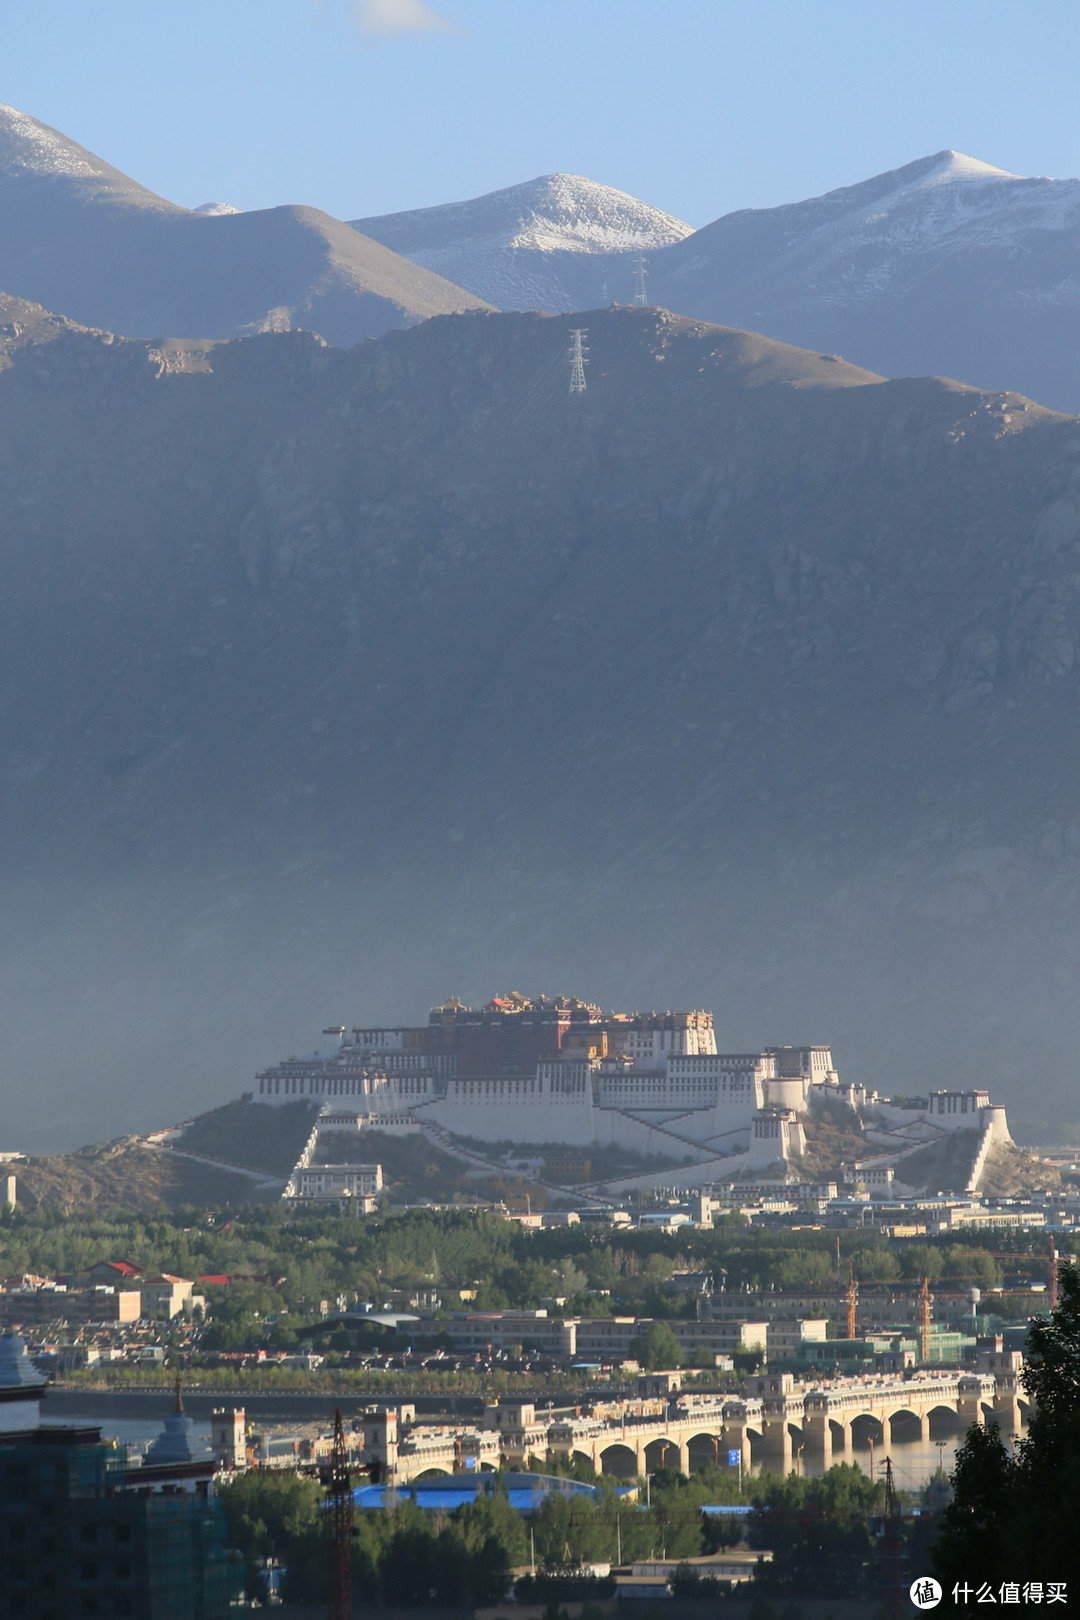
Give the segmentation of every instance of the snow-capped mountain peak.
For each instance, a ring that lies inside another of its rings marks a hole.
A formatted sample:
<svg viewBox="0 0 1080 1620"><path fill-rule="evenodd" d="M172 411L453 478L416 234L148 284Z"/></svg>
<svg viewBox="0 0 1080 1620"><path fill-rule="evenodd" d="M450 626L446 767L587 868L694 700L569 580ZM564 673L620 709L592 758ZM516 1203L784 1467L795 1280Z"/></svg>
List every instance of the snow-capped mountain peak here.
<svg viewBox="0 0 1080 1620"><path fill-rule="evenodd" d="M768 209L735 211L707 225L688 239L651 255L649 291L651 298L683 313L763 332L801 346L836 353L887 376L939 373L985 387L1014 389L1053 407L1076 410L1080 401L1077 335L1080 319L1080 180L1018 175L950 148L817 197Z"/></svg>
<svg viewBox="0 0 1080 1620"><path fill-rule="evenodd" d="M509 210L517 212L521 224L508 245L542 251L567 251L597 253L647 250L679 240L690 234L692 227L624 192L575 175L556 173L490 195L490 202L500 199Z"/></svg>
<svg viewBox="0 0 1080 1620"><path fill-rule="evenodd" d="M0 178L23 184L37 182L66 182L83 196L108 196L111 201L171 210L177 206L151 192L54 128L9 105L0 104Z"/></svg>
<svg viewBox="0 0 1080 1620"><path fill-rule="evenodd" d="M962 181L976 181L1020 178L1013 173L986 163L978 159L952 149L947 149L924 161L933 165L923 177L922 184L938 184Z"/></svg>
<svg viewBox="0 0 1080 1620"><path fill-rule="evenodd" d="M1019 176L953 150L946 150L847 193L835 192L821 202L848 197L857 206L838 209L806 239L806 247L848 256L864 254L870 244L889 261L888 275L904 277L903 263L915 251L956 250L965 245L1014 242L1033 228L1059 227L1062 213L1075 216L1080 183Z"/></svg>
<svg viewBox="0 0 1080 1620"><path fill-rule="evenodd" d="M682 239L691 233L692 227L622 191L576 175L554 173L461 202L350 221L353 227L410 257L478 242L543 252L609 253L651 249Z"/></svg>
<svg viewBox="0 0 1080 1620"><path fill-rule="evenodd" d="M564 310L612 300L630 302L634 290L630 272L619 258L639 252L657 252L690 236L692 227L622 191L576 175L554 173L457 203L350 221L354 228L415 262L479 293L501 307Z"/></svg>
<svg viewBox="0 0 1080 1620"><path fill-rule="evenodd" d="M478 300L401 261L319 210L287 206L244 213L222 202L211 205L216 218L164 200L55 129L14 108L0 104L0 290L81 324L122 335L218 338L300 326L318 330L328 341L348 343L433 315L477 307Z"/></svg>
<svg viewBox="0 0 1080 1620"><path fill-rule="evenodd" d="M82 178L107 178L114 172L101 160L57 131L9 105L0 104L0 168L12 172L40 175L60 175Z"/></svg>

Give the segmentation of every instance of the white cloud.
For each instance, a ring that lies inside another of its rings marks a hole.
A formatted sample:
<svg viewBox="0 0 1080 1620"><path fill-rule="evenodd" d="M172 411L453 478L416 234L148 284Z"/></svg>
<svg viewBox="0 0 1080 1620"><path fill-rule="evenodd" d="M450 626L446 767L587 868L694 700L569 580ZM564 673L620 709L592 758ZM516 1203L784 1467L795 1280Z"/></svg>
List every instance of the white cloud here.
<svg viewBox="0 0 1080 1620"><path fill-rule="evenodd" d="M461 30L451 21L441 16L424 0L353 0L351 11L356 26L362 34L373 38L412 33L457 33Z"/></svg>

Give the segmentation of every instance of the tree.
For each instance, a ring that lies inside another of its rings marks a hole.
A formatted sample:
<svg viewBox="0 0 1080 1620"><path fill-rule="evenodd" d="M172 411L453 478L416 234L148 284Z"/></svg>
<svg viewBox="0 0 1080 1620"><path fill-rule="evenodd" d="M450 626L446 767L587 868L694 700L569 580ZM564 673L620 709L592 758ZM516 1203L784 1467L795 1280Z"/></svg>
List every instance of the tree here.
<svg viewBox="0 0 1080 1620"><path fill-rule="evenodd" d="M948 1592L973 1580L972 1569L994 1589L1003 1582L1064 1581L1072 1594L1080 1590L1080 1539L1076 1535L1075 1502L1080 1491L1080 1270L1071 1267L1061 1271L1060 1304L1048 1315L1032 1319L1022 1383L1036 1406L1028 1435L1010 1456L997 1430L972 1427L958 1453L953 1477L954 1498L942 1517L942 1527L933 1555L935 1572ZM974 1599L969 1612L977 1613Z"/></svg>
<svg viewBox="0 0 1080 1620"><path fill-rule="evenodd" d="M631 1349L634 1358L647 1370L672 1369L683 1367L685 1360L685 1355L671 1328L664 1322L653 1321L644 1333L634 1340Z"/></svg>
<svg viewBox="0 0 1080 1620"><path fill-rule="evenodd" d="M798 1596L811 1592L820 1597L843 1597L867 1590L872 1582L876 1549L868 1520L884 1506L884 1485L872 1482L855 1465L837 1464L817 1478L800 1478L794 1474L767 1480L749 1517L748 1540L752 1547L773 1549L773 1560L761 1568L756 1579L771 1591Z"/></svg>
<svg viewBox="0 0 1080 1620"><path fill-rule="evenodd" d="M1002 1574L1003 1565L1008 1563L1011 1524L1017 1509L1018 1470L1005 1448L996 1429L973 1425L957 1452L953 1476L954 1498L943 1514L943 1532L935 1546L933 1556L935 1572L949 1594L955 1585L970 1582L974 1571L981 1581L1016 1577Z"/></svg>
<svg viewBox="0 0 1080 1620"><path fill-rule="evenodd" d="M701 1574L697 1567L686 1563L680 1563L674 1571L669 1582L672 1597L677 1599L694 1598L715 1598L718 1594L718 1583L716 1578Z"/></svg>
<svg viewBox="0 0 1080 1620"><path fill-rule="evenodd" d="M288 1563L290 1548L319 1536L318 1514L322 1492L315 1481L282 1471L252 1471L238 1475L219 1486L219 1494L225 1511L227 1544L244 1556L249 1594L261 1596L262 1581L257 1568L258 1560L274 1555Z"/></svg>

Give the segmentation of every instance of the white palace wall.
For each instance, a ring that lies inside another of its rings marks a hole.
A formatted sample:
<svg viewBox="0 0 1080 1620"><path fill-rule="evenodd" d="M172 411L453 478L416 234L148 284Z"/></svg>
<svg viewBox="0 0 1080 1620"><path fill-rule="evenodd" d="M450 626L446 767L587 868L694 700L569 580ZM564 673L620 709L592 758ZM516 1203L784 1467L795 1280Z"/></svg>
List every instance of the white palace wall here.
<svg viewBox="0 0 1080 1620"><path fill-rule="evenodd" d="M510 1078L452 1080L447 1082L445 1095L424 1105L420 1118L433 1120L451 1133L493 1141L510 1141L533 1144L552 1142L583 1144L594 1141L594 1109L591 1086L579 1086L567 1091L554 1089L549 1079L541 1072L549 1065L541 1065L536 1075Z"/></svg>
<svg viewBox="0 0 1080 1620"><path fill-rule="evenodd" d="M616 1145L677 1160L748 1151L754 1164L784 1160L801 1151L801 1118L821 1099L845 1100L858 1112L869 1110L871 1122L886 1130L919 1125L932 1136L953 1129L977 1129L996 1141L1010 1139L1004 1110L991 1105L984 1090L934 1091L901 1107L861 1088L838 1083L828 1047L770 1049L763 1053L717 1053L711 1049L711 1024L691 1050L593 1060L581 1055L542 1060L532 1073L483 1078L456 1078L451 1055L406 1049L402 1030L357 1030L350 1045L341 1029L327 1029L323 1046L312 1056L288 1059L257 1076L254 1100L274 1105L309 1099L359 1117L370 1126L381 1118L404 1130L407 1120L431 1121L453 1134L484 1140L577 1146ZM374 1050L375 1041L386 1041L385 1050Z"/></svg>

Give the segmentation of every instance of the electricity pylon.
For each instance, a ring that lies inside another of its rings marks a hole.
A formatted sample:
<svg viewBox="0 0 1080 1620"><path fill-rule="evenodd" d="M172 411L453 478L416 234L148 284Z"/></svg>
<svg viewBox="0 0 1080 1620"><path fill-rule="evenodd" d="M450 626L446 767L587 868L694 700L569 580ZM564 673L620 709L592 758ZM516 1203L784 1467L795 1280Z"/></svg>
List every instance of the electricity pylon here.
<svg viewBox="0 0 1080 1620"><path fill-rule="evenodd" d="M571 329L571 340L568 353L570 368L569 393L574 394L584 393L586 389L585 367L587 363L588 350L583 341L587 334L587 329Z"/></svg>

